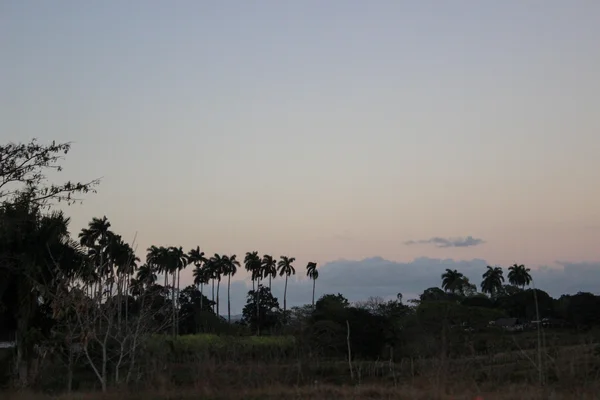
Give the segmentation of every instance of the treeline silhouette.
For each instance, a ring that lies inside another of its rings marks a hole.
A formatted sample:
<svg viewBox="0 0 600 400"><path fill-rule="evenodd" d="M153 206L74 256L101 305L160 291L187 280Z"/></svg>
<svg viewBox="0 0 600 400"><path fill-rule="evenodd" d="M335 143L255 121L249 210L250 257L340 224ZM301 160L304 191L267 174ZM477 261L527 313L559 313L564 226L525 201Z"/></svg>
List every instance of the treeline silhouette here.
<svg viewBox="0 0 600 400"><path fill-rule="evenodd" d="M485 353L540 348L540 331L557 345L575 345L580 339L579 334L600 325L600 297L590 293L565 294L556 300L541 289L528 288L534 281L530 269L516 263L508 268L506 283L503 268L488 266L482 275L480 291L460 271L448 269L441 277L441 287L426 288L418 299L404 302L400 293L391 301L375 297L352 304L341 294L327 294L315 300L315 287L319 274L316 262L309 262L302 273L313 281L312 295L305 306L287 308L287 279L296 273L295 258L248 251L240 260L235 254L206 254L201 247L185 250L181 247L150 246L142 263L131 245L113 231L107 217L95 218L77 235L69 233L69 218L55 207L57 201L77 202L77 195L93 191L98 182L47 184L44 171L60 169L61 155L69 152L69 144L40 145L35 140L28 144L10 144L0 147L0 335L10 344L1 374L6 381L22 387L51 385L41 375L49 369L64 368L60 385L70 391L75 386L97 382L103 391L111 385L135 385L151 375L159 359L167 365L179 365L182 357L188 361L203 352L226 362L289 360L347 360L354 380L352 361L388 359L391 364L405 359L474 357ZM253 289L248 291L242 321L231 321L231 280L242 267L249 273ZM181 287L181 271L193 268L194 285ZM284 284L283 307L271 291L272 284ZM221 316L223 294L227 301L227 318ZM239 338L237 342L226 341L233 337Z"/></svg>

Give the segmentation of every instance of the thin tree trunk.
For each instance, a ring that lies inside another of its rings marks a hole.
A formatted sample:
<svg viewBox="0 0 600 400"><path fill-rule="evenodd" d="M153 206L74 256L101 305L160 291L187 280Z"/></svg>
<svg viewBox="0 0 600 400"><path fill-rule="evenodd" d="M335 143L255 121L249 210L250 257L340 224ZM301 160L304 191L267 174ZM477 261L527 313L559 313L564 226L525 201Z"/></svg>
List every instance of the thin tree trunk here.
<svg viewBox="0 0 600 400"><path fill-rule="evenodd" d="M313 283L312 300L312 307L314 310L315 304L315 287L316 279L313 278Z"/></svg>
<svg viewBox="0 0 600 400"><path fill-rule="evenodd" d="M220 280L221 282L220 276L217 282L217 286L216 301L217 316L220 316L219 305L219 298Z"/></svg>
<svg viewBox="0 0 600 400"><path fill-rule="evenodd" d="M287 292L288 276L290 275L286 274L285 284L284 291L284 317L285 319L285 314L287 309L287 305L286 298Z"/></svg>
<svg viewBox="0 0 600 400"><path fill-rule="evenodd" d="M201 312L203 311L203 283L200 283L200 288L201 296L200 300Z"/></svg>
<svg viewBox="0 0 600 400"><path fill-rule="evenodd" d="M180 306L179 302L180 286L180 271L178 268L177 277L177 303L176 322L177 322L176 329L176 334L179 335L179 314Z"/></svg>
<svg viewBox="0 0 600 400"><path fill-rule="evenodd" d="M214 314L216 310L215 309L216 304L215 299L215 279L212 279L212 306L213 312Z"/></svg>
<svg viewBox="0 0 600 400"><path fill-rule="evenodd" d="M269 273L269 289L271 292L272 288L272 277Z"/></svg>
<svg viewBox="0 0 600 400"><path fill-rule="evenodd" d="M228 323L231 324L231 315L230 298L230 284L231 274L228 274Z"/></svg>
<svg viewBox="0 0 600 400"><path fill-rule="evenodd" d="M177 270L173 271L173 277L171 286L172 306L172 335L175 336L176 334L176 309L175 290L176 278Z"/></svg>
<svg viewBox="0 0 600 400"><path fill-rule="evenodd" d="M257 277L257 287L255 293L256 312L257 321L259 321L259 305L260 299L259 295L260 287L260 281ZM259 325L258 323L257 325Z"/></svg>

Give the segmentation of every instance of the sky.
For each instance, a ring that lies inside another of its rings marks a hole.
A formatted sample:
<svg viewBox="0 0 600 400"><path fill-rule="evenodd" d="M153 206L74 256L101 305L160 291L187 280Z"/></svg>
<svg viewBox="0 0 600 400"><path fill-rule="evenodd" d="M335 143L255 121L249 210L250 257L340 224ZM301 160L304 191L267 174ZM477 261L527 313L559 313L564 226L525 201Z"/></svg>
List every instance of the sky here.
<svg viewBox="0 0 600 400"><path fill-rule="evenodd" d="M71 231L77 233L93 217L108 216L115 231L136 244L141 256L150 244L203 248L207 253L243 254L248 251L295 257L299 277L308 261L317 261L322 269L320 290L337 290L334 281L346 281L352 267L361 269L357 283L373 288L373 295L392 295L398 290L375 284L379 258L395 265L406 292L420 292L423 272L436 285L440 263L507 265L521 262L563 284L566 265L581 285L589 284L589 271L600 270L600 78L600 1L576 0L478 2L325 0L283 1L107 0L103 2L8 0L0 2L0 141L73 141L73 146L57 179L87 180L102 177L98 193L66 211L72 218ZM345 288L351 297L363 292L348 283Z"/></svg>

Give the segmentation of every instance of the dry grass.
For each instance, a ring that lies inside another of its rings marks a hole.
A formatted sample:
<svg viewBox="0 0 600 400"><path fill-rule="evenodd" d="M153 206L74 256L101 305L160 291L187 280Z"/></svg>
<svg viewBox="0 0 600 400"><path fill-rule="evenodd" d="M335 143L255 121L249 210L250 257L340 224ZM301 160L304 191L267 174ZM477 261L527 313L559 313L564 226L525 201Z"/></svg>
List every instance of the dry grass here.
<svg viewBox="0 0 600 400"><path fill-rule="evenodd" d="M323 399L348 400L353 399L438 400L471 400L475 399L496 400L534 400L599 399L600 387L583 390L573 390L566 392L554 391L533 386L509 386L498 388L494 390L479 390L475 388L465 388L460 391L450 392L443 392L434 388L411 386L390 387L375 385L361 385L357 387L324 385L313 385L305 387L275 387L247 390L223 390L213 391L204 389L167 391L159 393L155 392L113 392L105 394L95 393L76 393L69 395L54 396L24 392L20 393L7 393L0 397L7 400L183 400L222 400L243 399L247 400L304 399Z"/></svg>

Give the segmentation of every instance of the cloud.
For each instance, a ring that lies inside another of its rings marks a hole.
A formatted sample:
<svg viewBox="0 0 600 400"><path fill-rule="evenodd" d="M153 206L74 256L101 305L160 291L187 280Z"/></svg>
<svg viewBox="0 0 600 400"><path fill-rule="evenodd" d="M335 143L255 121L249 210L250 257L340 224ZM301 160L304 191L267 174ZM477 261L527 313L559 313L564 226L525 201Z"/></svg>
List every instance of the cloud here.
<svg viewBox="0 0 600 400"><path fill-rule="evenodd" d="M328 293L341 293L351 301L365 300L371 296L379 296L385 298L395 298L398 293L402 293L405 300L415 298L426 289L430 287L439 287L441 283L441 274L447 269L457 269L479 287L486 265L494 265L483 259L461 260L428 258L424 257L408 262L396 262L377 257L360 260L336 260L319 266L320 275L316 283L316 298ZM558 262L559 267L550 267L532 268L531 273L535 281L535 286L547 292L556 298L564 294L574 294L580 291L596 293L600 291L600 262ZM303 268L296 268L297 275L289 278L287 294L287 308L310 303L312 298L312 282L307 279ZM231 302L233 314L240 314L245 303L247 292L252 289L251 281L231 281ZM283 308L284 279L278 278L271 283L273 292ZM222 285L220 293L220 313L227 314L227 287ZM210 287L205 287L205 294L210 297ZM505 265L504 274L508 272ZM268 281L262 283L268 285Z"/></svg>
<svg viewBox="0 0 600 400"><path fill-rule="evenodd" d="M485 243L485 241L481 239L475 238L471 236L466 236L468 237L450 238L435 237L425 240L412 240L405 242L406 245L423 244L432 244L436 246L441 248L454 247L466 247L479 245Z"/></svg>

